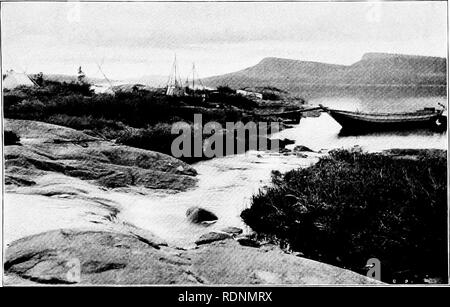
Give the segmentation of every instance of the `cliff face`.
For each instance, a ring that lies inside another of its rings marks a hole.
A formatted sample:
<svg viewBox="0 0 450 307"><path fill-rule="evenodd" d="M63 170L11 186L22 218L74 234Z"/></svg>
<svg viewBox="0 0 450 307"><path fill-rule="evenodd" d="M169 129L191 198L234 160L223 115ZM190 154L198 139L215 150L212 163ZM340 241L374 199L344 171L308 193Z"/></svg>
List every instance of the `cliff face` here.
<svg viewBox="0 0 450 307"><path fill-rule="evenodd" d="M397 85L410 86L418 85L437 86L446 86L446 58L407 55L374 53L366 53L361 60L349 66L276 58L266 58L254 66L236 72L208 78L203 81L212 86L226 85L238 88L242 87L273 86L292 91L299 86L306 85L311 86L362 86Z"/></svg>

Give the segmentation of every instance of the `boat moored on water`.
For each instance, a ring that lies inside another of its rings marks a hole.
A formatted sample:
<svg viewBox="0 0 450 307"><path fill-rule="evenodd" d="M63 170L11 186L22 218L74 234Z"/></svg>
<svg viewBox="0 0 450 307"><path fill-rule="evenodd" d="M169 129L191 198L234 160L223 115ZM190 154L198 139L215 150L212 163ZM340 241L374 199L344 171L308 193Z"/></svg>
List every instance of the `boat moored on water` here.
<svg viewBox="0 0 450 307"><path fill-rule="evenodd" d="M342 126L342 130L356 132L383 131L408 130L415 129L431 129L435 131L442 132L446 130L447 126L447 118L443 115L444 109L426 108L413 112L387 113L373 113L339 110L330 108L320 105L321 109L326 112Z"/></svg>

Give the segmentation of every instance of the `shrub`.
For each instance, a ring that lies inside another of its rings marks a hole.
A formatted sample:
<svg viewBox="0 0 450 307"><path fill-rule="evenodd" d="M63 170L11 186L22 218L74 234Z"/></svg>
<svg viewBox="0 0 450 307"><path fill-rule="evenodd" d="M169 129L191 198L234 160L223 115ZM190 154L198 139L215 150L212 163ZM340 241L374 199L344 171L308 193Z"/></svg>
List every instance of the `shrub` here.
<svg viewBox="0 0 450 307"><path fill-rule="evenodd" d="M232 93L223 92L219 92L210 95L210 100L213 102L218 102L222 103L226 105L232 106L246 110L252 109L258 107L258 103L248 98L238 94Z"/></svg>
<svg viewBox="0 0 450 307"><path fill-rule="evenodd" d="M228 86L224 85L223 86L219 86L217 87L217 91L221 94L227 95L228 94L234 94L237 92Z"/></svg>
<svg viewBox="0 0 450 307"><path fill-rule="evenodd" d="M12 131L5 130L4 133L4 144L5 146L12 145L18 145L20 141L20 137L15 133Z"/></svg>
<svg viewBox="0 0 450 307"><path fill-rule="evenodd" d="M118 121L103 119L105 118L95 118L91 116L71 116L64 114L56 114L47 118L45 121L49 123L68 127L79 130L82 130L96 136L101 136L107 139L113 139L118 137L123 131L126 127L124 124Z"/></svg>
<svg viewBox="0 0 450 307"><path fill-rule="evenodd" d="M413 159L401 159L381 154L371 154L358 151L337 150L320 159L318 163L308 168L294 170L284 174L274 173L272 179L272 185L253 196L250 207L242 212L241 217L262 238L271 238L283 246L303 253L307 257L363 273L367 260L374 257L381 261L382 279L387 282L423 282L427 276L438 278L445 283L447 279L447 190L446 152L435 153L422 152Z"/></svg>
<svg viewBox="0 0 450 307"><path fill-rule="evenodd" d="M116 142L121 144L144 149L156 151L164 153L171 155L171 146L172 142L176 136L171 134L171 125L167 124L160 123L153 126L148 127L144 129L127 129L117 138Z"/></svg>
<svg viewBox="0 0 450 307"><path fill-rule="evenodd" d="M5 117L38 120L45 120L49 117L62 115L84 117L89 116L93 118L119 121L126 125L138 128L142 128L159 123L170 123L176 117L188 122L192 121L194 113L203 113L206 120L214 120L224 123L224 121L243 117L243 109L254 108L257 104L253 101L235 94L219 94L211 100L229 106L227 110L209 107L203 101L201 97L195 96L171 97L158 92L143 91L133 92L119 92L115 95L91 93L87 85L74 83L62 83L45 81L43 86L38 88L20 88L4 94L4 111Z"/></svg>
<svg viewBox="0 0 450 307"><path fill-rule="evenodd" d="M205 103L199 95L178 97L167 96L158 91L150 91L118 92L114 95L106 94L93 94L85 84L69 83L61 83L44 80L40 88L20 88L4 93L4 113L6 118L37 120L85 131L91 135L102 136L108 139L114 139L123 144L170 154L171 142L176 137L170 134L171 124L178 121L192 122L195 114L202 113L204 122L215 121L223 125L227 122L231 122L255 120L245 109L254 107L256 103L242 96L226 92L217 95L213 100L220 103L221 107L216 107L217 103L211 104Z"/></svg>

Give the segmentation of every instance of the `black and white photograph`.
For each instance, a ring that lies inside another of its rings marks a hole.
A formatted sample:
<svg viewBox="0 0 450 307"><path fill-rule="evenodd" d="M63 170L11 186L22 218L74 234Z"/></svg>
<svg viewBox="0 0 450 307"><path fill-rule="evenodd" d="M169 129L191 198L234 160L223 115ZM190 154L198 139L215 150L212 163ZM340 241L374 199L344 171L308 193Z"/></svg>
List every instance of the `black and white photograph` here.
<svg viewBox="0 0 450 307"><path fill-rule="evenodd" d="M448 1L113 1L1 2L2 240L2 285L6 287L143 286L183 286L172 300L188 303L241 302L272 302L271 292L257 290L263 287L336 286L380 287L449 285L448 126ZM216 296L207 292L208 287L243 287Z"/></svg>

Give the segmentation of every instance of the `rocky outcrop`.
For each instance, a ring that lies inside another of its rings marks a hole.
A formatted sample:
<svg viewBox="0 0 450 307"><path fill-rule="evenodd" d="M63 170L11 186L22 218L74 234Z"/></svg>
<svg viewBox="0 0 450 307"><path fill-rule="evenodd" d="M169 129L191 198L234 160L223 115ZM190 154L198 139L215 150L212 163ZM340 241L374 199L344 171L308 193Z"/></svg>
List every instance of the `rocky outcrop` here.
<svg viewBox="0 0 450 307"><path fill-rule="evenodd" d="M379 282L353 272L286 253L274 246L255 248L242 246L230 239L203 245L194 250L183 250L166 246L151 239L144 240L139 236L115 232L74 230L67 229L47 232L23 238L11 243L5 252L5 284L25 284L29 283L50 284L231 284L366 284Z"/></svg>
<svg viewBox="0 0 450 307"><path fill-rule="evenodd" d="M250 238L252 237L244 236L239 236L241 237L237 237L236 240L240 245L257 248L261 246L259 242L257 240Z"/></svg>
<svg viewBox="0 0 450 307"><path fill-rule="evenodd" d="M88 135L76 130L60 126L40 122L25 120L14 120L6 119L4 127L20 136L21 145L5 146L5 184L10 185L32 185L35 177L50 173L57 173L86 180L92 181L99 185L109 188L132 186L141 186L146 188L159 189L184 190L194 186L196 182L196 171L186 163L165 154L116 144Z"/></svg>
<svg viewBox="0 0 450 307"><path fill-rule="evenodd" d="M237 227L230 226L222 229L221 230L221 231L232 235L239 235L243 233L243 231L242 229Z"/></svg>
<svg viewBox="0 0 450 307"><path fill-rule="evenodd" d="M139 237L113 232L62 230L58 230L40 234L15 241L8 249L4 267L10 276L43 284L127 284L163 284L180 283L184 284L197 283L196 279L191 276L187 268L188 261L179 256L161 251L164 246L159 246Z"/></svg>
<svg viewBox="0 0 450 307"><path fill-rule="evenodd" d="M295 152L314 152L313 150L306 146L302 145L298 145L293 148L294 153Z"/></svg>
<svg viewBox="0 0 450 307"><path fill-rule="evenodd" d="M233 237L229 234L222 232L210 232L200 236L200 237L195 243L198 245L206 244L211 243L217 241L221 241L223 240L232 238Z"/></svg>
<svg viewBox="0 0 450 307"><path fill-rule="evenodd" d="M5 120L5 126L20 137L20 145L5 146L5 220L14 222L5 223L5 284L157 284L261 284L344 283L355 284L376 282L352 272L285 253L275 246L265 246L241 234L241 229L230 228L200 237L196 249L186 250L171 246L147 231L134 226L121 218L119 212L133 200L124 191L129 192L144 193L148 188L180 191L195 186L195 170L185 163L164 154L114 144L69 128L32 121L18 120ZM196 223L213 222L218 219L213 213L194 206L187 216Z"/></svg>

